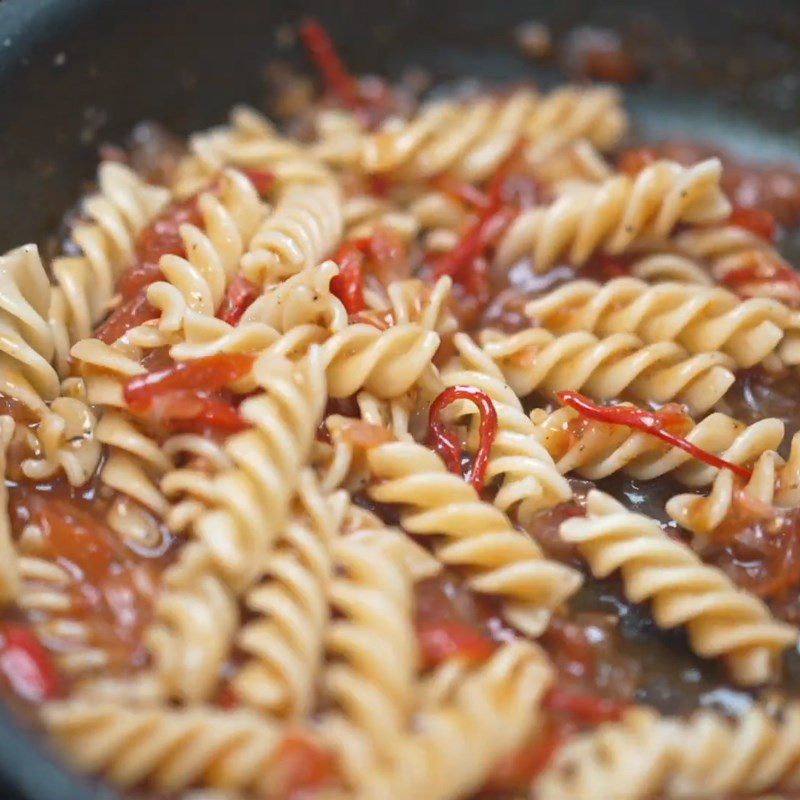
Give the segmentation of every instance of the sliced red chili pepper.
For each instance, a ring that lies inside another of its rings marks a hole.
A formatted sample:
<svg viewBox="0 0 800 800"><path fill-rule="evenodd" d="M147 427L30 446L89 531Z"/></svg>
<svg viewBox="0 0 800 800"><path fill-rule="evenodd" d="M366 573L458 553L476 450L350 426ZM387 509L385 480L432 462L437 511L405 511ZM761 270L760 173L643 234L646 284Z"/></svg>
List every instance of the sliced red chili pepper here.
<svg viewBox="0 0 800 800"><path fill-rule="evenodd" d="M332 93L341 103L345 107L355 112L361 111L362 107L359 95L357 82L347 69L337 50L331 37L328 32L319 21L313 18L309 18L300 25L300 35L309 56L324 78L327 85Z"/></svg>
<svg viewBox="0 0 800 800"><path fill-rule="evenodd" d="M643 147L641 148L631 149L623 152L618 162L618 167L619 171L631 177L635 176L645 168L660 159L660 153L656 148L650 147Z"/></svg>
<svg viewBox="0 0 800 800"><path fill-rule="evenodd" d="M485 209L489 207L490 199L488 195L475 186L464 181L460 181L446 175L441 175L430 181L433 188L445 194L459 202L465 203L477 209Z"/></svg>
<svg viewBox="0 0 800 800"><path fill-rule="evenodd" d="M273 188L276 182L276 176L273 172L266 170L254 168L240 168L240 170L250 181L257 192L262 197L266 197Z"/></svg>
<svg viewBox="0 0 800 800"><path fill-rule="evenodd" d="M774 242L777 236L777 223L773 215L767 211L762 209L750 208L736 205L733 209L728 222L731 225L745 229L766 240Z"/></svg>
<svg viewBox="0 0 800 800"><path fill-rule="evenodd" d="M238 325L245 311L261 295L258 287L242 275L238 275L230 282L217 314L218 318L234 326Z"/></svg>
<svg viewBox="0 0 800 800"><path fill-rule="evenodd" d="M200 192L184 201L171 205L160 215L151 222L142 232L137 243L137 252L140 262L157 264L163 255L170 254L185 256L185 247L179 231L182 224L191 224L202 228L203 220L198 203Z"/></svg>
<svg viewBox="0 0 800 800"><path fill-rule="evenodd" d="M178 363L166 369L135 377L128 381L124 390L124 397L129 407L135 411L147 410L157 396L163 394L180 390L193 390L205 392L211 392L225 387L247 374L254 361L254 355L238 353L212 355L211 356Z"/></svg>
<svg viewBox="0 0 800 800"><path fill-rule="evenodd" d="M627 704L606 698L574 693L553 687L545 697L542 705L547 711L562 713L578 718L583 721L593 724L620 720L628 708Z"/></svg>
<svg viewBox="0 0 800 800"><path fill-rule="evenodd" d="M157 396L147 406L147 417L151 422L172 432L200 432L211 429L227 433L233 433L249 428L249 423L240 416L238 410L229 402L210 393L197 390L173 390Z"/></svg>
<svg viewBox="0 0 800 800"><path fill-rule="evenodd" d="M145 294L141 292L115 309L110 315L95 331L95 337L107 344L113 344L129 330L157 317L159 312L149 303Z"/></svg>
<svg viewBox="0 0 800 800"><path fill-rule="evenodd" d="M117 286L117 291L124 302L130 300L144 291L153 283L164 278L163 273L158 263L146 262L129 269L122 275Z"/></svg>
<svg viewBox="0 0 800 800"><path fill-rule="evenodd" d="M0 627L0 672L5 680L19 697L31 702L41 702L57 698L60 694L60 681L54 661L37 637L30 629L10 623L3 623Z"/></svg>
<svg viewBox="0 0 800 800"><path fill-rule="evenodd" d="M494 767L484 788L485 792L515 792L529 790L532 781L552 762L553 758L569 737L556 726L551 724L545 730L533 743L524 746L501 759Z"/></svg>
<svg viewBox="0 0 800 800"><path fill-rule="evenodd" d="M437 278L447 274L455 280L462 280L464 272L468 270L470 265L501 237L503 233L517 214L513 209L506 207L498 208L493 206L488 208L465 234L453 250L440 257L434 264L434 273Z"/></svg>
<svg viewBox="0 0 800 800"><path fill-rule="evenodd" d="M349 314L356 314L365 310L367 306L364 296L364 289L363 268L365 257L360 246L357 242L350 242L342 246L334 257L340 268L339 274L332 279L330 285L331 292L341 300Z"/></svg>
<svg viewBox="0 0 800 800"><path fill-rule="evenodd" d="M432 402L429 413L427 444L440 454L450 471L463 476L461 461L462 448L458 437L446 428L441 416L445 408L457 400L465 399L475 404L480 413L479 436L479 445L469 477L464 476L480 494L484 486L486 472L492 447L498 431L498 422L497 413L491 398L484 392L474 387L459 385L446 388Z"/></svg>
<svg viewBox="0 0 800 800"><path fill-rule="evenodd" d="M286 735L276 750L272 764L277 773L276 781L281 787L283 796L290 798L309 795L305 794L323 788L336 782L338 775L337 765L333 754L320 743L306 734L299 732Z"/></svg>
<svg viewBox="0 0 800 800"><path fill-rule="evenodd" d="M474 662L487 660L496 651L496 644L479 630L464 624L453 622L442 621L438 622L421 623L417 628L417 636L423 664L426 668L433 667L453 658L462 658Z"/></svg>
<svg viewBox="0 0 800 800"><path fill-rule="evenodd" d="M651 435L686 452L693 457L709 465L719 469L728 469L748 481L752 474L749 469L726 460L692 443L667 429L670 426L685 424L688 418L678 411L653 412L630 405L600 406L578 392L570 391L557 392L558 400L564 405L569 406L588 419L604 423L622 425Z"/></svg>

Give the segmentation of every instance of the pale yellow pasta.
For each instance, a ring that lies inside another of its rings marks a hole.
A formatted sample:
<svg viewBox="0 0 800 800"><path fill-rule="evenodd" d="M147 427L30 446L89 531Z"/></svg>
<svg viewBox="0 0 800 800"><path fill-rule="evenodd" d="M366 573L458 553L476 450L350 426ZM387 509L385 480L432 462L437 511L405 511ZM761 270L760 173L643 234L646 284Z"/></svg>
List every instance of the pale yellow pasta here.
<svg viewBox="0 0 800 800"><path fill-rule="evenodd" d="M348 241L373 236L379 231L389 231L405 242L412 242L419 232L420 224L411 207L407 209L386 199L364 194L345 198L343 206L344 230L343 238Z"/></svg>
<svg viewBox="0 0 800 800"><path fill-rule="evenodd" d="M64 256L56 259L51 266L54 283L49 315L56 346L55 362L60 374L66 374L70 344L92 335L93 326L105 316L114 295L116 281L123 271L135 263L135 244L137 236L166 206L170 198L170 192L163 188L147 184L131 170L120 164L106 162L100 166L98 173L99 192L84 200L83 211L89 221L79 223L72 229L71 238L82 250L83 256Z"/></svg>
<svg viewBox="0 0 800 800"><path fill-rule="evenodd" d="M165 697L192 703L208 699L216 688L236 630L239 624L239 612L235 597L223 579L217 574L212 556L203 542L192 542L184 547L179 558L163 575L163 588L155 607L154 621L145 632L144 639L152 658L154 673Z"/></svg>
<svg viewBox="0 0 800 800"><path fill-rule="evenodd" d="M510 622L528 634L536 636L544 629L552 612L580 586L580 575L570 568L546 558L532 539L514 528L504 512L481 499L470 484L449 472L439 457L423 446L410 442L396 442L378 446L368 451L368 461L374 475L380 482L370 488L370 496L380 502L399 504L407 508L402 517L403 528L415 535L441 537L435 548L436 555L445 564L468 568L472 574L467 584L477 592L499 595L505 599L504 614Z"/></svg>
<svg viewBox="0 0 800 800"><path fill-rule="evenodd" d="M718 350L731 356L739 367L750 367L775 355L782 356L783 347L792 347L800 337L800 314L777 301L765 298L743 299L719 286L705 288L683 282L666 282L653 286L634 278L619 278L602 285L589 281L573 281L528 304L525 313L538 324L558 333L582 330L605 336L615 333L634 333L647 343L674 341L693 354Z"/></svg>
<svg viewBox="0 0 800 800"><path fill-rule="evenodd" d="M0 477L2 481L0 488L0 604L6 604L16 599L20 591L20 580L17 562L17 553L12 540L12 534L8 511L8 491L5 484L7 465L6 451L14 435L15 423L11 417L3 415L0 419Z"/></svg>
<svg viewBox="0 0 800 800"><path fill-rule="evenodd" d="M721 166L718 160L710 159L688 169L670 161L659 161L646 167L634 178L618 175L598 184L576 183L567 187L551 205L524 210L508 228L497 249L495 260L498 267L508 267L523 257L531 257L536 272L545 272L563 258L576 265L581 265L597 252L616 254L628 250L643 240L668 236L679 223L708 224L727 218L731 206L719 188Z"/></svg>
<svg viewBox="0 0 800 800"><path fill-rule="evenodd" d="M187 308L212 317L222 301L227 285L237 271L240 259L267 211L250 180L238 171L229 169L223 172L217 182L215 192L206 191L199 195L197 204L202 220L202 228L186 223L178 229L187 256L168 254L161 257L159 265L167 281L156 281L147 288L147 298L151 304L162 312L158 327L165 330L177 330L182 323Z"/></svg>
<svg viewBox="0 0 800 800"><path fill-rule="evenodd" d="M193 524L194 535L207 545L220 572L237 591L247 588L266 566L275 540L287 520L290 503L321 418L325 399L325 379L319 351L313 348L302 362L294 364L270 353L263 354L253 367L253 375L262 392L242 402L238 412L254 427L227 438L224 449L235 467L216 474L210 484L214 505Z"/></svg>
<svg viewBox="0 0 800 800"><path fill-rule="evenodd" d="M377 761L388 760L409 729L413 709L418 656L416 635L413 623L411 581L403 564L392 559L390 555L365 541L348 537L333 543L333 556L337 569L337 577L330 583L329 596L332 609L338 612L326 634L326 648L329 659L323 674L323 689L336 710L331 713L333 725L340 716L357 727L369 743L370 750Z"/></svg>
<svg viewBox="0 0 800 800"><path fill-rule="evenodd" d="M301 182L287 187L282 193L273 211L255 233L248 250L242 258L241 265L243 274L256 284L266 286L297 273L302 269L315 266L335 250L341 238L343 227L341 190L333 180L315 185L307 185Z"/></svg>
<svg viewBox="0 0 800 800"><path fill-rule="evenodd" d="M564 181L580 181L588 183L598 183L612 176L613 172L609 164L598 151L589 139L580 139L564 144L550 153L538 154L535 146L528 154L532 172L537 181L547 186L556 186Z"/></svg>
<svg viewBox="0 0 800 800"><path fill-rule="evenodd" d="M684 402L693 414L701 414L712 408L723 396L734 382L734 360L724 353L712 351L692 355L672 340L645 344L634 334L619 333L600 338L586 330L556 335L543 328L531 328L516 334L506 335L486 329L481 336L485 351L499 366L512 389L521 397L536 391L549 397L562 390L580 390L599 400L609 400L624 395L660 403L675 401Z"/></svg>
<svg viewBox="0 0 800 800"><path fill-rule="evenodd" d="M632 262L628 270L632 276L651 284L669 282L678 282L703 286L709 286L713 283L712 278L708 270L694 259L677 254L667 253L655 253L638 258Z"/></svg>
<svg viewBox="0 0 800 800"><path fill-rule="evenodd" d="M272 716L290 718L302 717L311 711L315 698L316 683L323 656L323 638L329 615L327 592L332 577L333 563L331 551L338 536L345 507L323 495L312 471L304 471L300 477L298 509L280 535L278 543L267 564L264 576L245 595L244 604L255 616L238 631L235 642L247 657L232 680L232 688L240 699Z"/></svg>
<svg viewBox="0 0 800 800"><path fill-rule="evenodd" d="M734 721L712 711L699 711L686 721L662 717L647 709L634 707L620 723L606 723L594 731L576 737L563 748L549 768L534 783L532 796L538 800L589 800L601 796L610 800L713 800L731 795L758 796L769 790L792 792L800 788L800 711L796 704L790 704L777 719L756 705Z"/></svg>
<svg viewBox="0 0 800 800"><path fill-rule="evenodd" d="M425 179L444 173L466 181L482 181L492 175L523 139L528 143L526 156L534 161L572 141L585 137L602 151L613 147L625 131L627 120L619 105L619 96L614 90L603 87L580 90L568 87L540 97L530 90L520 89L504 99L477 99L460 103L440 102L427 105L410 123L397 119L390 120L363 144L360 155L360 168L369 173L390 173L401 179Z"/></svg>
<svg viewBox="0 0 800 800"><path fill-rule="evenodd" d="M330 733L346 772L354 786L354 796L360 800L415 798L437 800L457 800L479 789L498 760L522 744L536 724L540 700L552 680L552 670L541 652L535 646L525 642L515 642L503 645L488 662L471 670L459 669L457 676L441 701L422 708L416 716L414 732L398 741L388 764L376 763L359 730L344 719Z"/></svg>
<svg viewBox="0 0 800 800"><path fill-rule="evenodd" d="M59 392L59 378L52 364L55 354L55 337L48 320L51 288L36 245L25 245L0 256L0 366L4 370L20 371L22 377L45 400L53 400Z"/></svg>
<svg viewBox="0 0 800 800"><path fill-rule="evenodd" d="M441 336L452 334L457 328L458 324L449 307L450 292L452 287L452 279L448 276L442 276L431 287L419 279L414 278L390 283L386 290L390 303L394 324L417 323L426 329L434 331Z"/></svg>
<svg viewBox="0 0 800 800"><path fill-rule="evenodd" d="M439 335L417 323L396 324L383 331L369 324L357 323L349 326L326 341L321 347L322 357L325 363L330 397L346 397L365 389L380 398L390 398L398 396L409 390L429 365L439 345Z"/></svg>
<svg viewBox="0 0 800 800"><path fill-rule="evenodd" d="M503 482L494 498L495 505L524 524L528 523L537 512L570 499L572 495L568 482L561 476L548 452L536 439L534 425L525 413L517 396L506 384L499 368L467 335L460 333L453 339L460 355L442 371L442 380L446 386L463 385L472 386L486 393L492 399L498 418L498 432L493 444L486 473L487 480L500 477ZM475 428L478 419L476 407L469 403L464 403L458 410L460 415L470 415L473 421L472 437L478 445Z"/></svg>
<svg viewBox="0 0 800 800"><path fill-rule="evenodd" d="M248 709L221 710L206 706L185 708L153 707L129 707L116 703L73 700L48 704L42 710L42 717L60 749L76 768L93 773L101 773L120 786L132 786L145 782L162 791L174 791L201 784L223 789L264 791L269 785L270 765L281 740L279 728L275 723Z"/></svg>
<svg viewBox="0 0 800 800"><path fill-rule="evenodd" d="M766 682L777 673L779 654L797 641L797 630L792 626L774 619L766 605L754 596L738 588L717 568L705 565L689 547L669 537L655 520L628 511L612 497L594 489L587 497L587 518L568 520L561 525L560 534L566 541L576 545L596 577L606 577L617 570L621 571L626 596L633 602L651 601L652 616L660 628L669 628L686 625L690 646L703 658L722 656L736 684L755 685Z"/></svg>
<svg viewBox="0 0 800 800"><path fill-rule="evenodd" d="M278 284L267 288L263 294L251 304L242 316L242 323L257 322L267 325L282 334L300 325L315 325L331 333L344 329L348 323L348 315L341 301L330 290L330 281L339 274L338 266L332 261L326 261L321 264L306 268Z"/></svg>
<svg viewBox="0 0 800 800"><path fill-rule="evenodd" d="M761 518L768 524L775 518L779 519L784 508L797 506L800 502L800 436L796 434L792 439L791 452L787 462L773 450L764 451L753 466L751 477L744 483L729 470L721 470L717 475L708 495L682 494L673 497L666 503L666 510L673 519L689 531L702 537L711 533L733 512L739 503L757 519Z"/></svg>
<svg viewBox="0 0 800 800"><path fill-rule="evenodd" d="M574 471L587 479L599 480L622 470L638 480L652 480L668 474L687 486L699 487L711 484L718 473L717 468L698 461L683 450L669 445L651 435L620 425L582 420L577 411L567 406L550 413L543 409L534 409L531 413L537 436L554 459L558 470L564 474ZM684 434L687 441L734 464L749 464L765 452L776 449L784 437L784 424L776 418L766 418L749 426L725 414L715 412L696 423Z"/></svg>

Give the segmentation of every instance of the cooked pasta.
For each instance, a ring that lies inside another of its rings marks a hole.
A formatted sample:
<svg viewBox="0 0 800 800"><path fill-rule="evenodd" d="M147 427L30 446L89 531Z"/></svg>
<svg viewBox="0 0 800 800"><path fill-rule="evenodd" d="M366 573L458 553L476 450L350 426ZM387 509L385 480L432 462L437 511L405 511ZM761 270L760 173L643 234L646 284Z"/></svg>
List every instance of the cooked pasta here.
<svg viewBox="0 0 800 800"><path fill-rule="evenodd" d="M482 181L494 173L522 140L528 143L528 158L539 159L566 143L584 138L600 149L607 150L614 146L626 130L626 117L619 107L618 95L609 88L596 88L583 91L566 88L541 97L527 90L515 92L502 101L482 100L459 104L445 102L429 105L409 124L399 120L391 120L377 133L366 140L358 154L361 168L370 173L391 173L404 180L422 179L445 173L470 182Z"/></svg>
<svg viewBox="0 0 800 800"><path fill-rule="evenodd" d="M562 408L550 413L543 409L535 409L530 413L539 438L563 474L573 471L590 480L600 480L623 470L638 480L651 480L670 474L686 486L699 487L712 483L719 470L713 466L697 461L686 451L669 445L645 433L620 425L586 421L572 408ZM784 436L784 424L776 418L762 419L749 426L723 413L714 412L692 426L685 436L685 440L712 454L721 456L726 462L737 465L753 462L764 453L778 448Z"/></svg>
<svg viewBox="0 0 800 800"><path fill-rule="evenodd" d="M739 367L751 367L775 354L781 356L783 346L791 351L800 327L800 315L776 300L756 298L743 300L722 287L702 288L684 283L665 282L653 287L633 278L619 278L602 286L589 281L575 281L527 304L526 314L533 320L557 333L584 330L603 336L619 333L634 333L648 343L671 341L678 343L694 354L719 350L731 356Z"/></svg>
<svg viewBox="0 0 800 800"><path fill-rule="evenodd" d="M533 792L537 800L574 800L601 796L622 800L634 800L654 797L687 800L723 797L732 793L760 796L770 790L794 791L800 786L800 755L798 733L800 713L795 705L790 705L778 720L761 708L755 706L734 723L714 711L701 711L686 722L661 717L645 709L633 709L621 723L610 723L571 742L556 758L552 766L535 783Z"/></svg>
<svg viewBox="0 0 800 800"><path fill-rule="evenodd" d="M576 184L567 188L551 205L522 212L513 222L500 243L496 256L497 265L505 268L523 257L531 257L537 272L546 272L562 257L579 266L597 252L622 253L645 238L662 238L668 236L679 223L707 224L724 220L730 212L730 205L718 186L722 167L718 160L710 160L689 169L663 160L648 166L637 177L615 176L597 185Z"/></svg>
<svg viewBox="0 0 800 800"><path fill-rule="evenodd" d="M381 482L370 489L371 496L380 502L402 504L413 510L402 517L403 528L418 536L441 536L444 542L435 550L442 563L469 568L474 574L468 584L477 591L505 596L510 599L503 612L510 622L533 636L543 630L551 613L579 587L581 578L574 571L544 557L540 549L531 539L515 530L503 512L480 499L473 488L448 472L443 462L427 449L414 443L398 442L375 447L368 454L370 468Z"/></svg>
<svg viewBox="0 0 800 800"><path fill-rule="evenodd" d="M800 281L779 251L784 239L766 208L750 208L750 192L724 193L742 177L728 156L692 160L681 148L619 150L633 136L619 90L600 85L465 87L451 97L418 91L419 75L397 83L351 76L320 23L307 18L297 30L326 85L323 93L281 67L280 126L254 109L236 106L225 124L191 135L181 154L161 135L100 165L96 189L66 218L61 245L24 245L0 256L0 686L73 764L141 800L478 800L700 800L800 791L800 715L794 697L800 608L800 413L795 395L800 354Z"/></svg>
<svg viewBox="0 0 800 800"><path fill-rule="evenodd" d="M598 491L592 491L587 500L588 519L569 520L562 525L561 534L568 541L576 544L587 559L594 574L603 578L620 568L628 597L635 602L653 600L652 615L659 626L669 628L686 624L692 647L703 657L723 656L735 681L746 685L763 682L776 667L776 655L797 641L797 630L772 618L766 606L753 596L737 588L721 571L706 565L686 546L669 538L655 521L629 512L618 502Z"/></svg>
<svg viewBox="0 0 800 800"><path fill-rule="evenodd" d="M600 338L584 330L556 336L543 328L531 328L509 337L487 329L483 334L484 347L488 355L499 364L507 381L517 394L525 396L536 390L548 396L563 390L584 390L593 397L606 400L626 394L660 403L676 400L684 402L695 415L710 410L733 384L735 377L731 369L736 363L726 354L714 351L692 355L671 340L646 344L633 334L618 333Z"/></svg>

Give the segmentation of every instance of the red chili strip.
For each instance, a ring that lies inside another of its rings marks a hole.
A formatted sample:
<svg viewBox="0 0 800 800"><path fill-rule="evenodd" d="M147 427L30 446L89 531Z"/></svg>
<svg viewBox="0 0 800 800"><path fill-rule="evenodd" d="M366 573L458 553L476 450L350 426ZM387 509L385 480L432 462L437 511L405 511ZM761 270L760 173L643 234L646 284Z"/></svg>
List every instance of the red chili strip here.
<svg viewBox="0 0 800 800"><path fill-rule="evenodd" d="M212 392L223 388L247 374L253 363L255 357L249 354L234 353L216 355L178 363L168 368L132 378L127 383L124 390L124 397L129 407L135 411L146 411L159 395L179 391L193 390L204 392Z"/></svg>
<svg viewBox="0 0 800 800"><path fill-rule="evenodd" d="M265 197L272 189L276 182L276 176L273 172L266 170L254 168L240 168L240 170L250 181L257 192L261 197Z"/></svg>
<svg viewBox="0 0 800 800"><path fill-rule="evenodd" d="M431 181L432 187L437 190L460 202L464 202L478 209L484 209L488 208L490 204L490 197L480 189L467 182L458 180L446 175L441 175Z"/></svg>
<svg viewBox="0 0 800 800"><path fill-rule="evenodd" d="M598 724L605 722L620 720L627 709L628 705L614 700L588 695L573 693L556 688L550 690L543 700L542 706L546 711L564 713L589 723Z"/></svg>
<svg viewBox="0 0 800 800"><path fill-rule="evenodd" d="M467 625L455 622L433 622L431 623L421 623L417 628L417 636L423 664L427 667L434 667L452 658L461 658L474 662L485 661L496 651L496 644L478 629Z"/></svg>
<svg viewBox="0 0 800 800"><path fill-rule="evenodd" d="M0 629L0 673L5 681L18 696L30 702L39 702L54 699L60 695L60 683L58 673L53 659L34 633L28 628L5 622Z"/></svg>
<svg viewBox="0 0 800 800"><path fill-rule="evenodd" d="M258 287L242 275L237 275L231 282L223 299L217 314L218 318L233 326L238 325L245 311L261 295Z"/></svg>
<svg viewBox="0 0 800 800"><path fill-rule="evenodd" d="M739 206L734 206L728 224L748 230L763 239L774 242L777 236L777 223L774 216L766 210Z"/></svg>
<svg viewBox="0 0 800 800"><path fill-rule="evenodd" d="M300 35L309 56L324 78L330 90L345 107L355 112L362 111L362 106L359 96L357 82L347 69L337 51L333 41L328 32L316 18L309 18L300 25Z"/></svg>
<svg viewBox="0 0 800 800"><path fill-rule="evenodd" d="M686 416L678 412L669 411L653 412L630 405L608 406L599 406L582 394L572 391L557 392L558 400L564 405L571 407L584 417L598 422L621 425L649 434L687 453L693 457L709 465L719 469L728 469L745 480L749 480L752 474L749 469L726 460L688 441L684 438L668 430L668 426L686 422Z"/></svg>
<svg viewBox="0 0 800 800"><path fill-rule="evenodd" d="M175 390L157 396L147 408L146 415L151 422L172 432L200 432L211 429L227 433L233 433L244 430L250 427L249 423L241 417L237 409L228 400L213 393L196 390Z"/></svg>
<svg viewBox="0 0 800 800"><path fill-rule="evenodd" d="M331 280L330 288L332 293L341 300L349 314L356 314L365 310L367 306L364 296L364 288L363 267L365 259L364 249L369 248L369 240L360 240L344 244L334 256L334 260L340 266L340 273Z"/></svg>
<svg viewBox="0 0 800 800"><path fill-rule="evenodd" d="M498 431L498 422L497 413L491 398L484 392L472 386L459 385L450 387L442 391L434 400L430 408L429 415L427 444L440 454L451 472L465 477L479 493L484 489L485 475L489 460L490 452ZM447 429L441 415L445 408L454 402L461 399L468 400L475 404L480 413L479 436L479 445L471 472L469 476L463 476L461 461L462 447L457 435Z"/></svg>
<svg viewBox="0 0 800 800"><path fill-rule="evenodd" d="M436 279L446 274L456 279L462 279L475 259L482 255L486 249L498 240L516 215L516 211L508 207L498 207L494 205L489 207L466 233L455 248L438 259L435 265L435 273Z"/></svg>

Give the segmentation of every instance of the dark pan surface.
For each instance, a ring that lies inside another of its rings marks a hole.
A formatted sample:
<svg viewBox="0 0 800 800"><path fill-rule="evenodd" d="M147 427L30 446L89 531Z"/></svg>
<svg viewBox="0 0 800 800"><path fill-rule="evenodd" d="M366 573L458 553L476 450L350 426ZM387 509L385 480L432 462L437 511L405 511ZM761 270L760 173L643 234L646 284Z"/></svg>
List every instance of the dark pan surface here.
<svg viewBox="0 0 800 800"><path fill-rule="evenodd" d="M748 157L765 160L791 158L800 162L800 5L792 0L730 0L723 4L697 0L563 1L523 0L464 0L456 5L439 0L338 0L272 0L0 0L0 252L25 241L43 241L92 177L101 141L119 141L140 119L157 119L181 134L222 121L233 102L263 100L262 65L277 53L275 37L281 26L311 12L327 23L353 68L397 74L405 65L420 64L445 82L469 75L500 82L535 78L549 83L558 76L522 58L513 43L512 26L530 18L548 22L557 37L580 24L617 28L646 67L649 81L626 91L634 114L641 120L643 132L663 138L676 133L715 140ZM84 786L46 758L5 712L0 711L0 799L73 800L114 796L110 791Z"/></svg>

